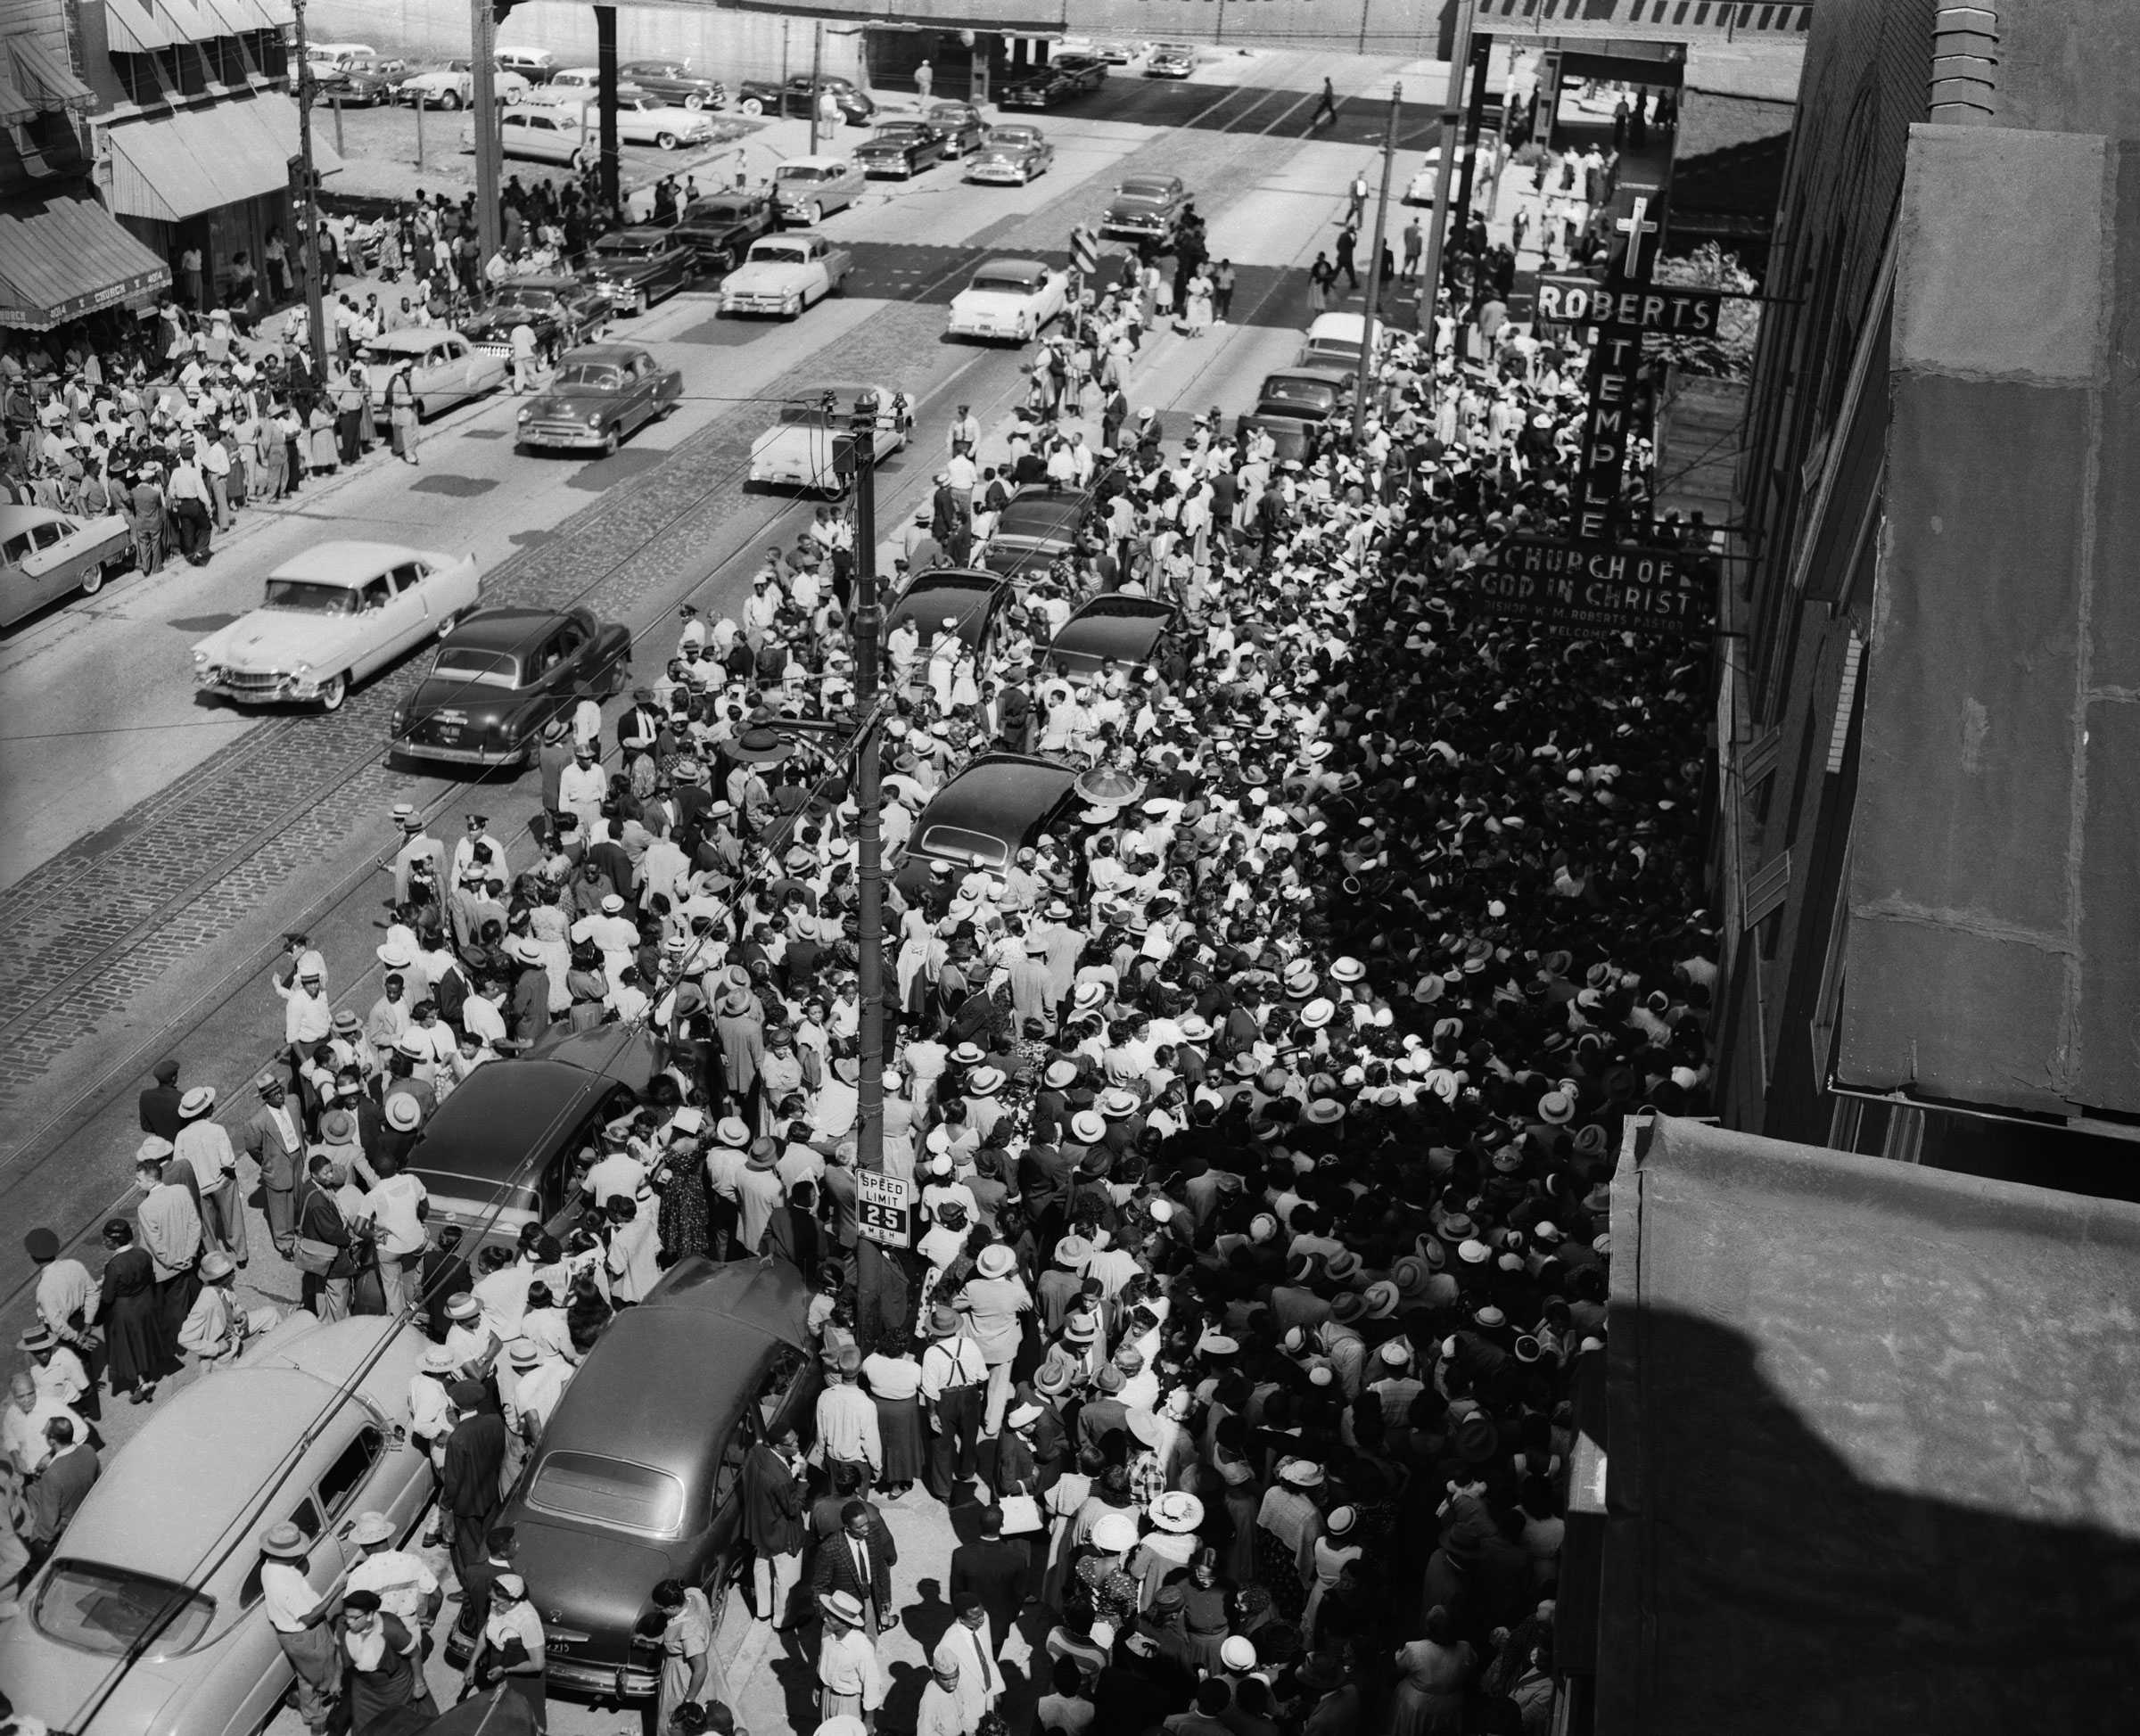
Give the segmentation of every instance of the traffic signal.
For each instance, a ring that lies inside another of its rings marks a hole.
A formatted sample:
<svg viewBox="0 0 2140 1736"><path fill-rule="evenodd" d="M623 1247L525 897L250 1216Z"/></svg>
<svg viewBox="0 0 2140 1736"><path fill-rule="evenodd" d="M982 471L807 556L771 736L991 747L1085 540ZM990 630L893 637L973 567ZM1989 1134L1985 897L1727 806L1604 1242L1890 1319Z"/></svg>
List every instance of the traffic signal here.
<svg viewBox="0 0 2140 1736"><path fill-rule="evenodd" d="M492 0L491 12L494 25L502 25L519 3L519 0Z"/></svg>

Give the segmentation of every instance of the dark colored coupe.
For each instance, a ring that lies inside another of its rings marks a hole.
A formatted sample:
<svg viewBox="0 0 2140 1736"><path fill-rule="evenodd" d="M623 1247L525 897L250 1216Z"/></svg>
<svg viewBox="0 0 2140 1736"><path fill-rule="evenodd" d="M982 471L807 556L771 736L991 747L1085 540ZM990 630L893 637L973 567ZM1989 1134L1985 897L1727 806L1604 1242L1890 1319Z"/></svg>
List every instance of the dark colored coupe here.
<svg viewBox="0 0 2140 1736"><path fill-rule="evenodd" d="M1073 681L1093 679L1109 663L1126 672L1140 671L1150 662L1162 638L1172 627L1177 612L1173 605L1158 598L1116 594L1096 596L1079 607L1041 654L1042 661Z"/></svg>
<svg viewBox="0 0 2140 1736"><path fill-rule="evenodd" d="M739 1534L741 1468L754 1443L793 1430L808 1444L821 1378L804 1319L809 1291L792 1265L751 1260L719 1265L692 1255L673 1267L639 1305L618 1312L572 1379L501 1518L518 1536L517 1563L544 1627L552 1686L620 1700L647 1700L658 1692L663 1655L658 1642L640 1637L654 1585L668 1578L704 1589L718 1611L746 1557Z"/></svg>
<svg viewBox="0 0 2140 1736"><path fill-rule="evenodd" d="M654 302L686 287L698 270L693 250L673 237L670 230L640 226L610 233L597 239L582 278L589 286L599 290L621 310L642 314Z"/></svg>
<svg viewBox="0 0 2140 1736"><path fill-rule="evenodd" d="M1046 109L1078 95L1097 90L1107 73L1107 63L1091 56L1063 56L998 88L998 106L1008 109Z"/></svg>
<svg viewBox="0 0 2140 1736"><path fill-rule="evenodd" d="M579 347L561 357L547 389L516 413L515 440L518 448L597 448L613 456L628 435L645 424L672 413L683 396L680 370L663 364L643 347L604 342Z"/></svg>
<svg viewBox="0 0 2140 1736"><path fill-rule="evenodd" d="M727 100L726 87L720 80L694 72L687 59L654 59L632 62L619 68L621 79L667 101L692 110L718 110Z"/></svg>
<svg viewBox="0 0 2140 1736"><path fill-rule="evenodd" d="M491 305L464 318L461 329L478 350L509 358L513 328L524 321L534 333L539 354L549 362L608 322L613 311L605 293L572 277L507 278Z"/></svg>
<svg viewBox="0 0 2140 1736"><path fill-rule="evenodd" d="M926 123L946 138L948 157L960 158L979 145L985 131L985 124L978 111L969 103L947 101L932 103L925 117Z"/></svg>
<svg viewBox="0 0 2140 1736"><path fill-rule="evenodd" d="M1107 205L1099 226L1100 236L1121 236L1137 242L1152 242L1164 248L1173 245L1189 198L1184 185L1178 177L1142 176L1130 177L1118 185Z"/></svg>
<svg viewBox="0 0 2140 1736"><path fill-rule="evenodd" d="M555 718L569 718L582 696L604 697L619 691L630 673L630 634L624 625L599 621L585 608L562 613L530 608L499 607L472 613L445 638L419 688L392 713L391 747L407 757L483 766L523 764L533 753L543 726Z"/></svg>
<svg viewBox="0 0 2140 1736"><path fill-rule="evenodd" d="M1042 485L1033 485L1017 493L1000 514L984 561L988 568L1018 582L1030 583L1045 577L1052 562L1073 552L1092 508L1090 493L1071 490L1054 491Z"/></svg>
<svg viewBox="0 0 2140 1736"><path fill-rule="evenodd" d="M893 877L902 894L912 900L926 886L936 863L948 863L956 874L976 869L1000 873L1010 865L1017 850L1033 843L1042 834L1058 828L1083 802L1074 792L1075 768L1047 758L998 752L975 761L934 796L915 823L903 859Z"/></svg>
<svg viewBox="0 0 2140 1736"><path fill-rule="evenodd" d="M947 154L947 138L926 122L898 121L878 126L871 136L853 150L852 156L868 176L910 179L921 171L944 160Z"/></svg>
<svg viewBox="0 0 2140 1736"><path fill-rule="evenodd" d="M809 74L795 74L783 83L768 80L745 80L739 87L737 109L745 115L770 114L809 117L819 89L830 91L842 119L850 125L868 125L876 114L876 105L870 97L843 77L823 76L814 83Z"/></svg>
<svg viewBox="0 0 2140 1736"><path fill-rule="evenodd" d="M931 570L911 580L885 615L884 632L887 636L903 622L912 620L925 654L947 620L956 620L959 638L968 649L979 647L989 638L1000 615L1014 596L1013 586L995 573L970 569L942 568Z"/></svg>
<svg viewBox="0 0 2140 1736"><path fill-rule="evenodd" d="M702 272L725 274L738 265L753 242L772 232L777 223L769 193L762 190L739 190L696 199L686 209L672 233L678 241L691 250Z"/></svg>

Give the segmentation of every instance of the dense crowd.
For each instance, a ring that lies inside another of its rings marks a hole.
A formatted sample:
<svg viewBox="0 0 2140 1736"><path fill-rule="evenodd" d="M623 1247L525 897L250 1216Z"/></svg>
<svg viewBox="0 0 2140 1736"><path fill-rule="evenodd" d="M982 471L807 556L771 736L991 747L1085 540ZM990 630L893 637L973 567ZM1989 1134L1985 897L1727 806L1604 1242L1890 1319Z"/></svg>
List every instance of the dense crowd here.
<svg viewBox="0 0 2140 1736"><path fill-rule="evenodd" d="M840 747L779 727L851 708L853 531L827 509L792 548L770 549L737 618L687 617L668 669L607 724L591 703L543 741L539 837L510 849L474 814L450 850L406 814L378 1003L337 1010L325 959L297 937L284 981L289 1052L226 1134L212 1092L168 1076L144 1099L141 1213L108 1227L105 1271L51 1283L34 1375L4 1419L33 1559L56 1534L36 1494L95 1385L75 1350L102 1328L111 1391L145 1398L183 1355L225 1356L264 1323L218 1296L244 1252L237 1155L259 1163L276 1246L302 1266L305 1304L325 1316L416 1304L436 1341L411 1423L433 1445L474 1674L542 1701L542 1639L497 1518L499 1492L606 1322L683 1259L783 1259L808 1281L825 1382L813 1442L761 1441L742 1474L754 1616L813 1634L824 1736L872 1725L889 1686L875 1642L901 1595L881 1505L916 1498L982 1508L943 1588L959 1618L935 1649L917 1716L925 1736L999 1730L1305 1736L1544 1730L1553 1696L1552 1618L1574 1433L1571 1381L1605 1335L1608 1181L1628 1114L1702 1107L1715 942L1700 908L1700 660L1671 640L1557 638L1483 612L1467 576L1511 530L1551 531L1566 507L1584 356L1501 320L1487 267L1465 314L1391 344L1361 441L1339 425L1295 459L1205 415L1173 440L1123 388L1163 299L1148 274L1043 350L1007 454L990 465L963 410L899 564L906 574L975 556L1011 487L1090 488L1092 528L1074 555L1029 575L992 632L896 636L887 648L884 836L895 852L933 794L984 751L1043 751L1121 780L993 872L942 866L886 909L883 1167L911 1200L914 1251L877 1257L858 1247L858 812ZM644 1100L587 1152L579 1227L473 1253L421 1222L401 1157L473 1069L618 1022L656 1046ZM406 1660L436 1604L292 1600L276 1618L317 1730L345 1691L370 1709L423 1692ZM1049 671L1044 643L1080 598L1107 588L1167 597L1181 614L1150 662L1073 683ZM650 1587L665 1732L735 1727L703 1593ZM1025 1623L1028 1696L1007 1699L1005 1641Z"/></svg>

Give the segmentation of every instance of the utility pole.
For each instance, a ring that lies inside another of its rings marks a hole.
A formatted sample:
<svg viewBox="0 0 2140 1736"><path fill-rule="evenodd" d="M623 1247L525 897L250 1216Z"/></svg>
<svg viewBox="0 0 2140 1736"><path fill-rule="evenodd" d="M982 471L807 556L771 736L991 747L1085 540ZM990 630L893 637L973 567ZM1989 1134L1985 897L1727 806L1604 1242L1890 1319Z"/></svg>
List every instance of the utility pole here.
<svg viewBox="0 0 2140 1736"><path fill-rule="evenodd" d="M881 1167L883 1145L883 1074L885 1064L883 983L883 872L881 838L881 753L877 711L879 703L881 610L876 562L874 451L877 407L868 400L855 419L852 446L854 560L852 625L856 666L856 707L860 725L855 745L855 797L858 810L860 1060L857 1168L867 1171Z"/></svg>
<svg viewBox="0 0 2140 1736"><path fill-rule="evenodd" d="M479 285L487 285L489 265L500 248L500 157L502 143L496 81L496 22L492 0L471 0L471 67L475 165Z"/></svg>
<svg viewBox="0 0 2140 1736"><path fill-rule="evenodd" d="M616 8L612 4L593 7L597 32L597 100L600 197L606 210L621 210L622 201L618 106L619 71Z"/></svg>
<svg viewBox="0 0 2140 1736"><path fill-rule="evenodd" d="M326 377L325 325L319 259L319 217L310 116L317 91L307 49L306 0L293 0L294 46L298 62L299 175L303 227L300 252L308 321L308 336L316 377L324 383Z"/></svg>
<svg viewBox="0 0 2140 1736"><path fill-rule="evenodd" d="M1383 289L1382 264L1393 167L1400 121L1402 85L1393 82L1382 160L1380 185L1370 251L1366 291L1366 317L1352 411L1352 434L1356 448L1363 437L1370 382L1375 373L1379 296Z"/></svg>
<svg viewBox="0 0 2140 1736"><path fill-rule="evenodd" d="M1464 152L1454 208L1467 228L1473 204L1477 146L1481 134L1492 45L1491 37L1480 37L1472 45L1472 80L1464 132Z"/></svg>
<svg viewBox="0 0 2140 1736"><path fill-rule="evenodd" d="M820 124L822 61L824 26L821 19L814 24L811 68L811 78L809 103L809 153L814 156L819 150Z"/></svg>
<svg viewBox="0 0 2140 1736"><path fill-rule="evenodd" d="M1440 153L1434 204L1424 258L1424 273L1420 309L1420 326L1428 338L1430 358L1434 353L1444 241L1450 212L1451 182L1463 106L1464 83L1469 68L1474 8L1467 4L1457 6L1448 87L1441 117Z"/></svg>

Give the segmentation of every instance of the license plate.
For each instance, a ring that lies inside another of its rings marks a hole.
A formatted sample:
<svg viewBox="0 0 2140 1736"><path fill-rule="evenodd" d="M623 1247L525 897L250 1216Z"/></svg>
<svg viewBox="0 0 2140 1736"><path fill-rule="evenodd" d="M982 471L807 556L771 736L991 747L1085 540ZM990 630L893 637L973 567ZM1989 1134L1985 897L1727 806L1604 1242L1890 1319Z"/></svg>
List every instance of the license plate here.
<svg viewBox="0 0 2140 1736"><path fill-rule="evenodd" d="M443 724L436 727L436 733L440 741L450 744L459 741L463 734L461 725Z"/></svg>

